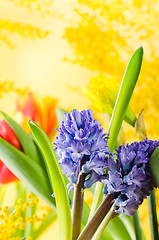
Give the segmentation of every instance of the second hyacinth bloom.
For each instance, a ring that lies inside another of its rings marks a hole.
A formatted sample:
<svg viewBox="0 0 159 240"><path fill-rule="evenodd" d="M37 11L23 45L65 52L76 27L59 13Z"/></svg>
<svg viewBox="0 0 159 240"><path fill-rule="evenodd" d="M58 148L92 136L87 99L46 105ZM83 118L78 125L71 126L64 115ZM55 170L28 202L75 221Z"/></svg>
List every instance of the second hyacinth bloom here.
<svg viewBox="0 0 159 240"><path fill-rule="evenodd" d="M63 174L66 174L70 181L70 185L73 183L77 184L79 175L81 172L87 175L84 185L85 188L91 187L93 183L97 182L104 173L103 167L107 164L109 149L107 145L107 140L108 136L103 133L103 129L97 120L93 118L93 114L91 110L84 110L80 112L74 108L69 114L65 113L65 119L67 120L62 122L59 128L59 133L55 141L55 150L60 166L63 171Z"/></svg>
<svg viewBox="0 0 159 240"><path fill-rule="evenodd" d="M102 181L105 185L104 190L104 194L113 193L120 193L119 197L115 201L115 205L119 208L116 210L119 214L123 213L127 215L132 216L142 202L144 198L148 196L155 185L152 178L149 166L149 161L151 156L153 152L159 145L159 141L152 141L147 139L144 141L138 142L134 142L131 144L123 145L116 149L116 154L111 153L108 162L108 173Z"/></svg>

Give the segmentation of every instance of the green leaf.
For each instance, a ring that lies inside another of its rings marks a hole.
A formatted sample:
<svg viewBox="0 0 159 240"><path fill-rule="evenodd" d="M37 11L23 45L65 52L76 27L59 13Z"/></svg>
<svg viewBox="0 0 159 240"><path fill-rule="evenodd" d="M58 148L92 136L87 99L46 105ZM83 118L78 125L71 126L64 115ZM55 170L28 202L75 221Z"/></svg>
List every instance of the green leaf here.
<svg viewBox="0 0 159 240"><path fill-rule="evenodd" d="M108 145L111 152L113 152L115 147L118 135L123 121L130 101L133 92L140 72L142 62L143 54L143 48L141 47L135 51L129 62L123 78L117 98L113 112L110 123L109 130L110 137L108 140ZM98 206L100 203L101 195L103 195L102 190L101 183L97 183L96 186L96 194L98 194L98 198L97 199L95 195L96 200L92 206L93 210L91 213L92 214L94 210L96 210Z"/></svg>
<svg viewBox="0 0 159 240"><path fill-rule="evenodd" d="M158 223L156 209L155 193L155 192L154 188L153 190L148 198L149 212L150 221L151 233L151 239L154 240L158 239L159 238L158 231Z"/></svg>
<svg viewBox="0 0 159 240"><path fill-rule="evenodd" d="M154 239L158 239L158 224L156 212L156 209L155 196L153 191L150 196L149 198L148 196L149 208L150 222L151 228L151 232L152 240ZM155 183L159 187L159 154L159 147L157 147L152 154L152 155L149 162L151 173Z"/></svg>
<svg viewBox="0 0 159 240"><path fill-rule="evenodd" d="M33 136L31 134L27 134L23 128L12 119L5 113L1 111L0 112L6 121L15 133L17 137L20 142L24 152L31 158L35 161L41 165L42 163L40 154L34 142Z"/></svg>
<svg viewBox="0 0 159 240"><path fill-rule="evenodd" d="M149 162L150 166L150 171L151 169L152 176L157 186L159 187L159 173L158 175L159 171L159 147L157 147L154 151L151 157Z"/></svg>
<svg viewBox="0 0 159 240"><path fill-rule="evenodd" d="M45 158L46 164L46 166L51 185L54 190L56 200L57 210L58 219L60 236L61 240L71 240L72 236L72 225L71 214L70 210L68 194L65 182L57 159L53 148L51 143L49 139L45 133L37 124L32 121L29 121L29 125L35 138L41 149Z"/></svg>
<svg viewBox="0 0 159 240"><path fill-rule="evenodd" d="M134 220L134 224L135 228L136 238L138 240L142 240L142 239L141 224L138 212L137 210L134 214L134 218L133 216Z"/></svg>
<svg viewBox="0 0 159 240"><path fill-rule="evenodd" d="M121 215L119 215L119 219L123 222L124 226L127 230L128 231L130 236L131 236L132 239L135 239L135 234L134 221L133 217L131 217L127 215L124 216L124 217Z"/></svg>
<svg viewBox="0 0 159 240"><path fill-rule="evenodd" d="M110 137L108 141L108 146L109 144L110 151L113 151L115 147L116 142L122 123L124 118L133 92L139 75L141 67L143 55L143 48L141 47L135 51L129 62L123 78L116 102L115 105L111 119L109 130Z"/></svg>
<svg viewBox="0 0 159 240"><path fill-rule="evenodd" d="M103 198L103 195L101 194L103 189L103 183L99 182L95 184L97 185L96 186L94 196L93 201L89 215L89 219L90 219L97 208L97 206L99 206Z"/></svg>
<svg viewBox="0 0 159 240"><path fill-rule="evenodd" d="M124 240L122 239L130 240L132 239L128 231L125 226L122 222L119 217L117 217L115 218L110 221L108 227L110 228L108 228L110 232L111 232L114 239L117 240Z"/></svg>
<svg viewBox="0 0 159 240"><path fill-rule="evenodd" d="M53 198L51 197L52 191L49 180L45 172L42 167L38 165L38 164L25 154L17 149L7 142L1 138L0 139L0 150L1 148L0 155L0 159L2 159L5 165L22 181L31 189L34 193L43 199L54 209L55 209L55 203Z"/></svg>

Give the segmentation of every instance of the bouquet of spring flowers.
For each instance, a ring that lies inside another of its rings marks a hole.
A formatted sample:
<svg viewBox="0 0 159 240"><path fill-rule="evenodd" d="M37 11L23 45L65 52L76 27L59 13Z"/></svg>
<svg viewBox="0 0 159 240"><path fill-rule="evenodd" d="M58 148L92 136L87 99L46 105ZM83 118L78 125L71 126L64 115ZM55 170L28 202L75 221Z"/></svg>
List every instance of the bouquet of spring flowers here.
<svg viewBox="0 0 159 240"><path fill-rule="evenodd" d="M137 120L129 104L134 89L140 72L143 54L143 50L141 46L133 55L129 62L123 78L113 110L108 131L104 133L100 123L93 117L93 113L91 109L79 111L75 109L68 113L60 112L62 120L58 130L58 134L53 145L46 134L36 123L31 120L28 122L34 138L26 132L6 114L1 112L5 120L15 133L21 144L23 151L10 144L1 138L0 141L0 158L14 174L26 184L30 190L43 199L53 208L57 215L59 226L60 240L72 240L123 239L127 240L135 239L140 240L145 238L141 228L140 221L137 210L139 206L148 195L149 197L149 208L152 239L158 240L158 226L156 214L154 188L159 185L158 168L159 170L159 142L150 140L146 138L144 124L141 114ZM141 141L125 145L117 141L118 135L124 120L134 127ZM85 190L89 188L94 194L93 202L90 207L84 200ZM35 233L33 238L37 239Z"/></svg>

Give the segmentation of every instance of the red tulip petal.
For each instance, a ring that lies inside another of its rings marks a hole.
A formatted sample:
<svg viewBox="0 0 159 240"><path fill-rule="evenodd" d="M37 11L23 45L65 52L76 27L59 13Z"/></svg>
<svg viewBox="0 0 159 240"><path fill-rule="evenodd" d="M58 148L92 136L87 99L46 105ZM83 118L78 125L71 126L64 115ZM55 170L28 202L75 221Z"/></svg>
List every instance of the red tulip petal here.
<svg viewBox="0 0 159 240"><path fill-rule="evenodd" d="M19 179L5 166L2 162L1 160L0 162L0 183L2 184L9 183L14 181L18 181Z"/></svg>

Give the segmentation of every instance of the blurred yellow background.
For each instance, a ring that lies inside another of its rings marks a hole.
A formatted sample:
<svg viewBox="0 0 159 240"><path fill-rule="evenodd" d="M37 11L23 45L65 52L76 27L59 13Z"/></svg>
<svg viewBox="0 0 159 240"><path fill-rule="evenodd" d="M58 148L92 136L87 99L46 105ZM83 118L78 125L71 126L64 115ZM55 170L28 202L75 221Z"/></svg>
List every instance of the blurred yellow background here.
<svg viewBox="0 0 159 240"><path fill-rule="evenodd" d="M120 84L127 63L134 50L142 44L145 51L143 67L145 71L142 70L139 84L137 86L135 94L131 103L137 116L144 107L144 115L148 134L152 139L158 138L159 130L158 79L159 47L159 4L155 1L131 1L127 3L124 1L112 1L62 0L0 0L0 97L0 109L10 114L15 110L15 101L17 97L16 90L11 92L4 88L4 82L13 83L15 89L19 88L23 89L27 88L31 91L43 97L48 95L58 99L58 105L65 109L69 109L76 108L80 110L87 107L91 104L81 91L82 87L88 85L91 77L97 76L101 73L113 75ZM39 240L58 239L58 228L56 221ZM133 130L125 124L126 139L131 141L137 137ZM72 64L71 61L65 61L65 58L74 59L74 53L77 53L77 61L81 64ZM85 3L84 10L78 11L73 10L83 3ZM145 229L149 228L148 224L148 220L145 220ZM66 26L68 29L65 33ZM108 6L105 2L109 2ZM79 20L80 24L76 24ZM145 215L145 208L143 212Z"/></svg>
<svg viewBox="0 0 159 240"><path fill-rule="evenodd" d="M59 106L67 109L75 108L82 109L88 107L88 99L80 93L80 88L89 82L89 78L95 74L86 68L85 68L62 61L67 56L71 56L72 52L71 48L66 39L62 38L66 24L65 19L69 21L70 14L74 14L71 7L71 1L58 0L56 1L34 1L20 1L13 1L1 0L0 3L0 83L5 81L14 83L15 88L29 88L29 90L43 97L47 96L51 96L59 100ZM13 92L5 92L0 100L0 109L10 114L15 111L15 103L17 99L17 95ZM58 226L57 221L38 239L42 240L47 239L58 239ZM34 33L35 29L28 30L28 25L38 28L42 31L49 31L47 37L41 38L38 34ZM10 185L11 191L8 196L8 200L12 194L14 187ZM42 9L36 11L36 3L40 5ZM48 14L48 9L52 13ZM26 26L23 30L23 25Z"/></svg>
<svg viewBox="0 0 159 240"><path fill-rule="evenodd" d="M62 38L66 24L69 19L70 14L74 14L71 10L71 1L62 1L64 0L55 1L47 8L54 12L50 15L34 10L34 1L30 2L31 7L24 7L21 5L15 5L16 1L5 1L1 0L0 3L0 19L6 20L15 23L31 25L44 31L48 31L50 32L46 38L39 38L36 35L32 37L32 32L24 36L20 28L19 34L15 31L20 26L15 26L15 30L11 25L11 30L7 31L5 28L5 23L0 23L0 37L5 34L14 46L14 48L8 45L5 39L0 41L0 76L1 80L14 81L18 87L24 88L29 86L29 89L43 96L49 95L59 99L59 103L63 108L73 107L82 108L87 106L87 99L78 92L74 91L70 88L80 88L88 82L90 77L93 73L88 69L63 61L64 57L72 55L72 51L66 39ZM1 109L5 110L7 105L7 109L13 107L7 96L4 96L4 101L1 100L0 105ZM42 8L45 8L45 0L43 3L39 1ZM18 2L26 2L24 1L17 1ZM26 27L26 33L28 30ZM29 3L30 1L25 1ZM3 26L5 30L3 31Z"/></svg>

